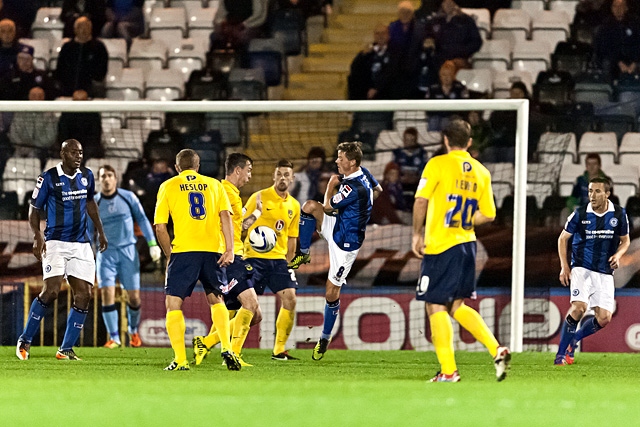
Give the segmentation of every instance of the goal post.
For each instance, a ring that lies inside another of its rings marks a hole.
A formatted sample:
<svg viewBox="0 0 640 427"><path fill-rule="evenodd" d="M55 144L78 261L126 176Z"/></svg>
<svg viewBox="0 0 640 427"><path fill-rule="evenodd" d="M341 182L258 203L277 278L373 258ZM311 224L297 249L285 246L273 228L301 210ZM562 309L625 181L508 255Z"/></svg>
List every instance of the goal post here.
<svg viewBox="0 0 640 427"><path fill-rule="evenodd" d="M517 112L516 154L514 173L513 238L510 307L510 321L509 344L513 352L523 352L525 263L527 172L527 157L529 114L529 100L512 99L492 99L487 100L406 100L372 101L179 101L166 102L158 101L128 101L124 102L103 100L83 101L0 101L0 113L11 112L48 112L63 113L67 112L126 113L139 112L186 113L226 113L261 114L284 113L282 114L313 113L393 112L464 111L474 110L481 111L511 110Z"/></svg>

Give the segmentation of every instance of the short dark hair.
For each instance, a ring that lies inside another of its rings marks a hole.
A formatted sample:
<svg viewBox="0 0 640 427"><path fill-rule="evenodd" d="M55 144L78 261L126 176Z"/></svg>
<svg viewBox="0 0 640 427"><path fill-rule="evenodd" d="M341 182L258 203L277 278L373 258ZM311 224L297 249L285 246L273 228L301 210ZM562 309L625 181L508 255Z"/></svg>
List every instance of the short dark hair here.
<svg viewBox="0 0 640 427"><path fill-rule="evenodd" d="M226 175L230 175L234 171L236 167L244 168L248 161L252 166L253 161L250 157L242 153L235 152L237 153L232 153L228 155L225 164L225 169Z"/></svg>
<svg viewBox="0 0 640 427"><path fill-rule="evenodd" d="M609 192L611 187L611 182L608 178L604 177L595 177L597 178L593 178L589 181L590 185L592 183L600 183L604 184L605 192Z"/></svg>
<svg viewBox="0 0 640 427"><path fill-rule="evenodd" d="M310 149L307 156L308 161L309 160L315 158L322 158L324 162L326 158L326 153L323 147L315 146L311 148Z"/></svg>
<svg viewBox="0 0 640 427"><path fill-rule="evenodd" d="M585 164L587 160L593 159L597 160L599 165L601 166L602 164L600 155L597 153L588 153L585 158Z"/></svg>
<svg viewBox="0 0 640 427"><path fill-rule="evenodd" d="M292 162L287 159L280 159L276 164L276 169L281 167L285 167L293 169L293 166Z"/></svg>
<svg viewBox="0 0 640 427"><path fill-rule="evenodd" d="M444 129L443 134L447 139L449 143L449 146L463 148L467 147L467 145L471 137L471 127L469 123L461 119L454 119L449 122Z"/></svg>
<svg viewBox="0 0 640 427"><path fill-rule="evenodd" d="M418 130L414 127L408 127L404 130L403 135L409 134L417 138L418 136Z"/></svg>
<svg viewBox="0 0 640 427"><path fill-rule="evenodd" d="M100 169L104 169L106 171L112 172L114 175L115 176L117 177L118 175L114 167L108 164L103 164L98 170L98 174L99 176L99 171Z"/></svg>
<svg viewBox="0 0 640 427"><path fill-rule="evenodd" d="M359 141L355 141L351 142L347 141L348 142L343 142L338 145L337 150L343 152L348 160L356 160L356 166L360 166L362 159L363 155L362 150L362 143Z"/></svg>

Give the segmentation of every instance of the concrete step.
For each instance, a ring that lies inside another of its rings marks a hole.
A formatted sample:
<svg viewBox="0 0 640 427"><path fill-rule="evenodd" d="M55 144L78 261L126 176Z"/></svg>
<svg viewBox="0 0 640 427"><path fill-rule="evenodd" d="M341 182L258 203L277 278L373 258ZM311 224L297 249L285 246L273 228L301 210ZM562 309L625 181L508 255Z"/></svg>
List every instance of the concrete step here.
<svg viewBox="0 0 640 427"><path fill-rule="evenodd" d="M326 43L320 43L318 44L313 44L309 46L309 57L322 57L328 54L334 55L335 54L342 54L353 57L367 44L362 42L360 45L351 43L334 43L330 44Z"/></svg>
<svg viewBox="0 0 640 427"><path fill-rule="evenodd" d="M346 82L346 75L343 73L313 73L299 73L290 75L289 80L289 89L321 88L332 89L344 89Z"/></svg>
<svg viewBox="0 0 640 427"><path fill-rule="evenodd" d="M397 13L397 2L388 1L384 2L368 2L361 1L357 2L351 2L347 4L343 4L341 8L342 13L349 14L365 14L388 15Z"/></svg>
<svg viewBox="0 0 640 427"><path fill-rule="evenodd" d="M336 16L330 25L331 28L346 29L356 29L366 31L368 31L371 35L375 26L380 23L387 25L391 22L397 19L396 14L341 14Z"/></svg>
<svg viewBox="0 0 640 427"><path fill-rule="evenodd" d="M346 88L297 88L295 89L289 89L285 91L283 99L288 100L342 100L346 99Z"/></svg>
<svg viewBox="0 0 640 427"><path fill-rule="evenodd" d="M369 31L365 31L356 29L327 28L323 33L322 38L322 43L351 43L357 46L360 46L373 41L373 30Z"/></svg>
<svg viewBox="0 0 640 427"><path fill-rule="evenodd" d="M343 73L349 73L352 58L344 55L338 56L326 56L322 58L315 58L309 57L304 60L302 68L303 72L314 72L318 73L322 72Z"/></svg>

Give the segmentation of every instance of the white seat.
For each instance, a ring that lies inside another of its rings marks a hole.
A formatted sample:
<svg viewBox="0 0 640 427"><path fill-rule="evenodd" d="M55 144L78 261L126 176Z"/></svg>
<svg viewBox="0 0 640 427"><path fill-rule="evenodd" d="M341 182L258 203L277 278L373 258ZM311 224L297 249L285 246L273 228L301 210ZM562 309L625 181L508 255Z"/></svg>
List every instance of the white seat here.
<svg viewBox="0 0 640 427"><path fill-rule="evenodd" d="M181 7L175 8L153 8L149 23L149 33L151 38L155 40L161 40L168 44L173 41L186 37L187 35L186 10Z"/></svg>
<svg viewBox="0 0 640 427"><path fill-rule="evenodd" d="M507 40L500 39L496 40L485 40L480 50L474 54L471 61L474 69L481 68L487 68L499 71L503 71L509 69L511 64L511 43Z"/></svg>
<svg viewBox="0 0 640 427"><path fill-rule="evenodd" d="M640 132L626 132L624 135L620 144L618 157L620 165L635 166L640 171Z"/></svg>
<svg viewBox="0 0 640 427"><path fill-rule="evenodd" d="M51 47L51 51L49 60L49 64L48 66L50 70L55 70L57 67L57 61L61 50L63 45L67 42L71 40L70 38L65 38L55 42Z"/></svg>
<svg viewBox="0 0 640 427"><path fill-rule="evenodd" d="M426 114L425 111L394 111L393 121L394 127L397 132L402 135L407 127L415 127L418 131L419 134L428 134Z"/></svg>
<svg viewBox="0 0 640 427"><path fill-rule="evenodd" d="M141 136L139 131L132 129L114 129L107 132L103 132L102 138L105 149L105 155L109 157L113 157L131 159L137 159L141 157L143 152L143 147L144 141Z"/></svg>
<svg viewBox="0 0 640 427"><path fill-rule="evenodd" d="M566 163L563 164L560 172L559 183L559 195L563 197L567 197L571 195L574 185L578 177L584 174L585 170L584 165L578 164Z"/></svg>
<svg viewBox="0 0 640 427"><path fill-rule="evenodd" d="M39 158L24 158L12 157L7 160L4 172L2 177L3 181L10 180L16 180L20 179L29 181L30 179L35 185L35 181L41 172L41 164Z"/></svg>
<svg viewBox="0 0 640 427"><path fill-rule="evenodd" d="M62 7L43 7L38 9L36 16L31 28L33 38L38 39L48 39L52 42L62 39L63 33L64 23L60 18Z"/></svg>
<svg viewBox="0 0 640 427"><path fill-rule="evenodd" d="M523 10L515 9L498 9L494 15L492 27L492 40L504 39L509 41L511 46L517 41L524 41L530 37L531 22L531 18L528 13Z"/></svg>
<svg viewBox="0 0 640 427"><path fill-rule="evenodd" d="M640 174L637 166L621 165L611 165L604 171L612 179L614 190L614 194L619 198L621 206L626 206L628 198L634 196L638 193L638 187L640 179Z"/></svg>
<svg viewBox="0 0 640 427"><path fill-rule="evenodd" d="M112 38L107 39L101 39L107 50L109 59L108 66L108 75L116 75L120 73L123 68L127 67L128 63L127 54L127 47L125 39Z"/></svg>
<svg viewBox="0 0 640 427"><path fill-rule="evenodd" d="M371 174L375 177L382 177L384 173L384 169L389 162L393 161L393 153L390 151L377 152L375 160L362 160L362 165L369 170Z"/></svg>
<svg viewBox="0 0 640 427"><path fill-rule="evenodd" d="M129 54L129 67L142 69L145 76L149 75L152 72L163 69L165 67L167 55L167 47L164 42L157 40L135 38L132 43Z"/></svg>
<svg viewBox="0 0 640 427"><path fill-rule="evenodd" d="M402 133L401 134L394 130L382 130L378 136L376 143L376 149L381 151L390 150L403 147Z"/></svg>
<svg viewBox="0 0 640 427"><path fill-rule="evenodd" d="M487 94L490 98L493 92L492 75L492 71L488 69L460 69L456 75L456 79L466 86L470 90Z"/></svg>
<svg viewBox="0 0 640 427"><path fill-rule="evenodd" d="M43 169L41 170L44 172L58 165L61 161L61 159L57 158L47 158L45 162L45 165Z"/></svg>
<svg viewBox="0 0 640 427"><path fill-rule="evenodd" d="M545 132L540 138L537 146L538 160L539 163L556 163L560 162L564 164L573 164L577 159L577 148L576 137L574 133L559 133Z"/></svg>
<svg viewBox="0 0 640 427"><path fill-rule="evenodd" d="M536 14L545 9L545 0L513 0L511 3L511 9L518 9L526 12L529 16L533 18Z"/></svg>
<svg viewBox="0 0 640 427"><path fill-rule="evenodd" d="M473 18L483 39L483 40L487 40L491 33L491 22L490 11L485 8L461 8L460 10Z"/></svg>
<svg viewBox="0 0 640 427"><path fill-rule="evenodd" d="M140 135L143 141L147 140L150 132L156 130L162 129L164 121L164 113L160 112L132 112L127 114L125 121L125 127L128 129L136 130Z"/></svg>
<svg viewBox="0 0 640 427"><path fill-rule="evenodd" d="M561 165L559 164L535 163L530 163L527 167L527 196L534 196L536 200L536 204L539 209L543 207L544 200L555 192L560 173Z"/></svg>
<svg viewBox="0 0 640 427"><path fill-rule="evenodd" d="M181 72L174 70L167 69L165 70L159 70L154 72L148 76L146 81L145 98L149 100L159 100L163 101L174 100L181 98L184 92L184 81Z"/></svg>
<svg viewBox="0 0 640 427"><path fill-rule="evenodd" d="M533 41L542 41L546 42L551 46L556 46L558 42L565 41L570 37L570 21L566 13L562 11L541 11L533 17L532 24L531 37Z"/></svg>
<svg viewBox="0 0 640 427"><path fill-rule="evenodd" d="M102 131L109 131L114 129L118 129L122 128L122 120L118 117L109 116L105 116L104 113L101 116Z"/></svg>
<svg viewBox="0 0 640 427"><path fill-rule="evenodd" d="M189 1L184 3L184 5L186 12L187 25L190 38L194 38L203 37L208 39L209 36L214 29L214 22L218 7L212 7L211 3L207 8L202 8L200 1Z"/></svg>
<svg viewBox="0 0 640 427"><path fill-rule="evenodd" d="M528 71L531 75L534 82L539 72L549 70L551 63L550 59L551 49L548 43L543 41L519 41L514 44L512 55L512 70Z"/></svg>
<svg viewBox="0 0 640 427"><path fill-rule="evenodd" d="M576 12L576 7L580 1L578 0L551 0L549 4L549 9L552 11L560 11L564 12L567 16L569 22L573 22L574 17Z"/></svg>
<svg viewBox="0 0 640 427"><path fill-rule="evenodd" d="M122 182L122 178L127 168L130 159L125 158L113 157L108 158L92 158L88 160L85 165L88 168L93 172L95 178L96 188L96 193L100 191L99 170L102 166L106 165L110 165L115 169L117 177L119 187Z"/></svg>
<svg viewBox="0 0 640 427"><path fill-rule="evenodd" d="M202 69L206 63L206 53L208 49L208 40L198 38L194 39L191 38L187 39L183 39L169 45L167 62L168 68L178 71L182 74L184 82L188 81L190 75L192 71Z"/></svg>
<svg viewBox="0 0 640 427"><path fill-rule="evenodd" d="M47 38L31 39L22 38L18 40L21 43L33 47L34 51L33 60L34 67L39 70L46 71L48 68L51 55L51 40Z"/></svg>
<svg viewBox="0 0 640 427"><path fill-rule="evenodd" d="M533 83L531 74L527 71L517 70L508 70L506 71L500 71L493 73L493 90L494 96L492 97L501 99L509 97L509 91L513 83L518 82L524 83L530 95L532 92L532 85Z"/></svg>
<svg viewBox="0 0 640 427"><path fill-rule="evenodd" d="M618 153L618 149L617 138L615 132L585 132L580 139L578 152L581 164L584 164L586 155L590 153L597 153L600 155L602 162L602 169L606 172L609 166L615 164Z"/></svg>
<svg viewBox="0 0 640 427"><path fill-rule="evenodd" d="M513 194L514 182L514 165L511 163L486 163L485 165L491 174L493 192L497 207L501 209L505 197Z"/></svg>
<svg viewBox="0 0 640 427"><path fill-rule="evenodd" d="M13 191L17 193L18 201L19 206L23 206L25 201L26 196L32 192L35 187L35 180L15 179L5 180L3 183L2 188L4 192L8 192Z"/></svg>
<svg viewBox="0 0 640 427"><path fill-rule="evenodd" d="M144 95L144 77L143 70L135 68L125 68L119 76L110 76L107 80L107 98L117 100L135 100L142 99Z"/></svg>

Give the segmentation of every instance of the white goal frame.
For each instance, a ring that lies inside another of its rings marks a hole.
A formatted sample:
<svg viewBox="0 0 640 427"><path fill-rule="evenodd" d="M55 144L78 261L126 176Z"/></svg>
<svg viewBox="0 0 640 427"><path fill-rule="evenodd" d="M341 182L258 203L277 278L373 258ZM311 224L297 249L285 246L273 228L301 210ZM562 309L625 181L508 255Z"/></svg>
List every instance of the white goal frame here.
<svg viewBox="0 0 640 427"><path fill-rule="evenodd" d="M243 113L293 112L418 111L517 110L516 156L514 184L514 217L513 230L510 347L513 352L523 352L525 246L528 126L529 122L529 101L521 99L486 100L401 100L379 101L123 101L97 100L84 102L67 100L55 101L0 101L0 112L134 112L149 111L172 112L238 112Z"/></svg>

